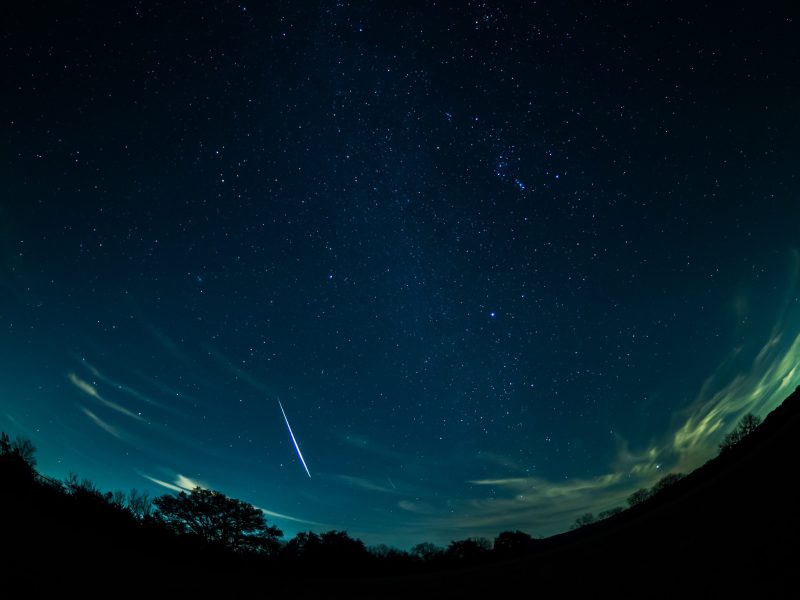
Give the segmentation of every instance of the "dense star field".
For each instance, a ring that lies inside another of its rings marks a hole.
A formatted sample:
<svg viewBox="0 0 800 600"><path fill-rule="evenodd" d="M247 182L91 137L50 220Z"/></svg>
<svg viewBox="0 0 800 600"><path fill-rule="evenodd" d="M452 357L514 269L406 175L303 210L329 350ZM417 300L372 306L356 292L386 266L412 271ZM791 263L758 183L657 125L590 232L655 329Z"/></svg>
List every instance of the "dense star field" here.
<svg viewBox="0 0 800 600"><path fill-rule="evenodd" d="M715 454L718 443L747 411L763 416L800 383L800 119L800 33L792 10L742 2L715 6L605 3L351 2L22 3L2 8L0 103L0 429L34 440L41 473L62 479L72 470L107 489L145 489L156 495L201 484L254 504L284 531L341 529L368 542L406 546L520 529L540 537L562 531L582 513L608 510L669 472L688 472Z"/></svg>

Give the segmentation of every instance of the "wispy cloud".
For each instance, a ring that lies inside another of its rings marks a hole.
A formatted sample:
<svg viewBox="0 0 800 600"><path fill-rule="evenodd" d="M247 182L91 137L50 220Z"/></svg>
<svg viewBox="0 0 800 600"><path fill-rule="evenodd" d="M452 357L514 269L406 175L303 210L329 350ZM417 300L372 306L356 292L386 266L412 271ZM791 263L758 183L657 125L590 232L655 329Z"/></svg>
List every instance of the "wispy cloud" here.
<svg viewBox="0 0 800 600"><path fill-rule="evenodd" d="M677 462L681 469L693 469L711 454L720 440L736 423L740 416L748 412L763 416L777 406L800 382L800 334L787 344L781 344L782 334L775 333L757 355L750 371L738 375L729 383L717 390L713 389L714 376L708 379L697 398L685 412L689 415L673 435L670 449L677 455Z"/></svg>
<svg viewBox="0 0 800 600"><path fill-rule="evenodd" d="M218 349L211 345L206 345L205 347L208 353L214 360L237 378L248 385L260 392L269 395L275 395L276 390L265 384L239 367L232 361L222 354Z"/></svg>
<svg viewBox="0 0 800 600"><path fill-rule="evenodd" d="M553 533L565 529L577 515L585 512L603 510L623 503L631 491L630 482L620 473L612 473L598 477L587 479L573 479L562 482L554 482L534 477L473 480L472 484L490 490L489 497L452 501L453 516L433 525L457 531L462 531L467 535L494 535L502 529L523 528L540 535Z"/></svg>
<svg viewBox="0 0 800 600"><path fill-rule="evenodd" d="M398 507L405 511L418 514L429 515L437 512L436 508L432 504L417 500L412 501L410 500L400 500L397 504Z"/></svg>
<svg viewBox="0 0 800 600"><path fill-rule="evenodd" d="M180 345L160 329L145 319L138 309L136 311L139 315L141 321L148 331L152 336L166 352L169 355L178 362L187 367L194 368L197 366L195 361L182 349Z"/></svg>
<svg viewBox="0 0 800 600"><path fill-rule="evenodd" d="M344 482L348 485L370 491L388 494L398 494L403 493L398 490L396 486L392 486L387 477L387 485L385 486L368 479L360 477L345 475L336 475L335 477L339 480Z"/></svg>
<svg viewBox="0 0 800 600"><path fill-rule="evenodd" d="M706 379L694 401L681 414L682 418L668 441L659 450L661 460L670 459L679 469L687 471L696 467L712 455L723 436L733 428L741 416L750 412L763 417L783 401L800 382L800 336L797 332L796 314L792 315L791 310L800 288L800 253L793 249L791 269L779 314L767 340L756 354L749 368L730 378L728 364L738 357L743 349L735 347L728 360ZM740 292L733 303L742 305ZM719 384L727 376L727 384Z"/></svg>
<svg viewBox="0 0 800 600"><path fill-rule="evenodd" d="M495 465L512 472L524 472L528 466L521 464L518 460L514 460L495 452L482 450L477 453L476 457L477 459L486 463Z"/></svg>
<svg viewBox="0 0 800 600"><path fill-rule="evenodd" d="M186 490L172 483L167 482L145 474L142 474L143 477L156 484L170 490L177 492L182 492Z"/></svg>
<svg viewBox="0 0 800 600"><path fill-rule="evenodd" d="M257 508L267 515L275 518L284 520L316 526L325 527L325 524L313 521L291 516L266 509L262 507L255 507Z"/></svg>
<svg viewBox="0 0 800 600"><path fill-rule="evenodd" d="M157 390L168 397L172 400L176 399L196 405L200 404L209 405L211 403L188 394L174 387L168 385L157 378L137 369L131 369L131 371L136 377L147 385ZM192 382L201 383L201 381L195 378Z"/></svg>
<svg viewBox="0 0 800 600"><path fill-rule="evenodd" d="M5 413L5 417L13 426L17 432L32 440L39 441L43 439L41 435L39 435L39 430L35 428L27 427L10 413Z"/></svg>
<svg viewBox="0 0 800 600"><path fill-rule="evenodd" d="M201 483L183 475L177 473L175 480L175 484L183 489L187 490L191 490L197 487L199 487L203 489L207 489L207 487Z"/></svg>
<svg viewBox="0 0 800 600"><path fill-rule="evenodd" d="M102 396L92 384L81 379L74 373L69 373L68 378L73 385L78 389L107 407L140 422L144 422L144 418L117 403L108 400Z"/></svg>
<svg viewBox="0 0 800 600"><path fill-rule="evenodd" d="M344 443L350 446L381 457L401 461L405 461L408 457L402 453L394 449L375 441L365 435L355 434L351 433L340 437Z"/></svg>
<svg viewBox="0 0 800 600"><path fill-rule="evenodd" d="M136 471L139 475L157 485L177 493L184 492L190 492L197 487L204 489L211 489L206 485L181 474L176 473L172 481L166 481L139 471ZM259 505L255 507L265 514L274 518L314 526L325 527L323 523L292 516L260 507Z"/></svg>
<svg viewBox="0 0 800 600"><path fill-rule="evenodd" d="M172 482L165 481L151 476L142 472L138 472L139 475L158 485L176 492L190 492L197 487L204 489L208 489L206 486L190 478L180 474L176 474Z"/></svg>
<svg viewBox="0 0 800 600"><path fill-rule="evenodd" d="M155 400L133 388L109 377L102 373L97 368L87 361L81 359L81 362L94 377L94 378L107 384L118 390L123 392L131 396L136 399L163 410L175 413L181 413L173 407L164 404Z"/></svg>
<svg viewBox="0 0 800 600"><path fill-rule="evenodd" d="M748 366L730 377L731 366L740 356L741 348L735 348L731 355L704 383L693 401L681 412L664 434L643 448L632 449L622 438L606 473L590 478L554 481L536 477L481 477L467 482L477 487L474 494L436 504L436 510L429 513L418 510L426 504L402 500L399 508L422 515L415 525L429 537L451 538L455 535L493 535L505 528L521 528L541 536L564 530L579 515L586 512L597 512L625 503L627 497L638 488L647 487L669 472L689 472L716 454L719 442L736 424L741 416L749 412L764 416L782 402L800 383L800 334L786 333L784 314ZM490 456L489 461L508 468L502 457Z"/></svg>
<svg viewBox="0 0 800 600"><path fill-rule="evenodd" d="M118 428L111 425L103 420L87 408L80 406L80 410L94 423L99 427L114 437L125 442L125 436Z"/></svg>

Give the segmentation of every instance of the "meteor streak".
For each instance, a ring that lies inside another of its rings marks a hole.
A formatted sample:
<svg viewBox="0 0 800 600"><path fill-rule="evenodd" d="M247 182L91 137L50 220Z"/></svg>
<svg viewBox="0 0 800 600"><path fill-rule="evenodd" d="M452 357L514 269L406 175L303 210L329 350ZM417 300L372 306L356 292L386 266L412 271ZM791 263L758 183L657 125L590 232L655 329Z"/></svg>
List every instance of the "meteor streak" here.
<svg viewBox="0 0 800 600"><path fill-rule="evenodd" d="M279 399L278 400L279 406L281 410L289 432L293 443L302 464L309 478L311 477L309 470L306 464L294 435L283 407Z"/></svg>

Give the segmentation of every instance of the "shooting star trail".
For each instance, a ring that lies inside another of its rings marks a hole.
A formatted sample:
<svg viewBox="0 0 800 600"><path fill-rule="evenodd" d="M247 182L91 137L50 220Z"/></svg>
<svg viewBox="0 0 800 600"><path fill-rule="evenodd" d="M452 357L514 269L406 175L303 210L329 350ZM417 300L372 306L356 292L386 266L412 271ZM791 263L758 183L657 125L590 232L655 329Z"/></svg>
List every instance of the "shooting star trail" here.
<svg viewBox="0 0 800 600"><path fill-rule="evenodd" d="M284 409L279 399L278 400L279 406L281 410L289 432L293 443L298 455L305 470L309 478L311 477L309 470L306 464L299 447L290 425Z"/></svg>

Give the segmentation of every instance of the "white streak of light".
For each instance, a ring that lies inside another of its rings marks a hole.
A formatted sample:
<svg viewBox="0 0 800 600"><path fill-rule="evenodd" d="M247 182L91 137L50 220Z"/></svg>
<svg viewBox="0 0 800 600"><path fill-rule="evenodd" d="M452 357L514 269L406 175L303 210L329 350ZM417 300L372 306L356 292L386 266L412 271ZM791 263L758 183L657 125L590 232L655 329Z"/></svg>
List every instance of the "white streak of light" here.
<svg viewBox="0 0 800 600"><path fill-rule="evenodd" d="M283 406L278 398L279 405L281 410L289 432L295 448L305 470L309 478L311 477L309 470L303 457L285 412Z"/></svg>

